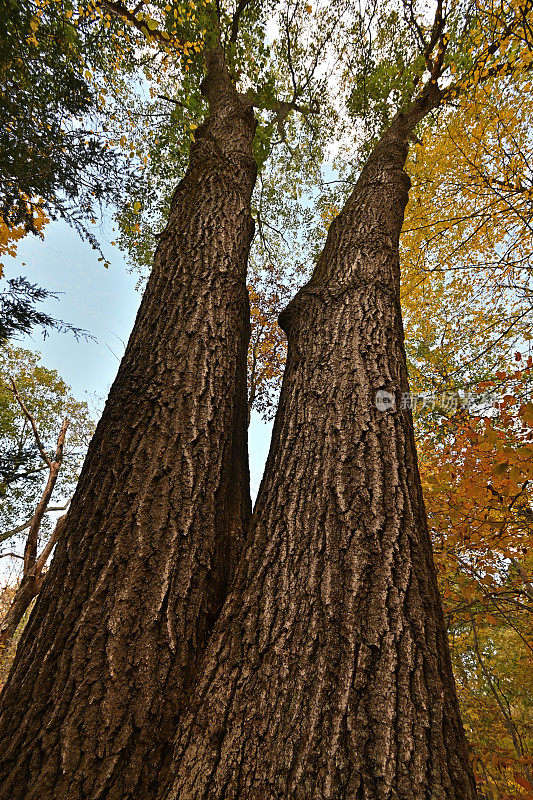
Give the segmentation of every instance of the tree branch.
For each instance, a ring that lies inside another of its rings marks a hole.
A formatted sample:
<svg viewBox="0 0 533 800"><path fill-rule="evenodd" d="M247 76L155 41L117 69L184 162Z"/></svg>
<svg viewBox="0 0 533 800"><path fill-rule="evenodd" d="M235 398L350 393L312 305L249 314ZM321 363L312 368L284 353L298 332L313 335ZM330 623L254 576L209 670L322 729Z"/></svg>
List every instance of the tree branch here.
<svg viewBox="0 0 533 800"><path fill-rule="evenodd" d="M41 499L38 504L31 524L26 543L24 554L24 571L25 573L33 567L35 563L37 551L38 534L43 517L51 497L57 478L62 461L64 445L69 422L66 417L63 421L57 441L55 460L50 462L50 471L47 483L43 492Z"/></svg>
<svg viewBox="0 0 533 800"><path fill-rule="evenodd" d="M51 468L52 464L51 460L44 450L35 421L33 417L28 410L18 391L14 378L10 378L13 393L21 409L31 425L36 443L40 454L45 463Z"/></svg>
<svg viewBox="0 0 533 800"><path fill-rule="evenodd" d="M188 107L182 102L176 99L168 97L167 95L157 95L157 99L158 98L177 105L187 110Z"/></svg>
<svg viewBox="0 0 533 800"><path fill-rule="evenodd" d="M31 526L35 515L19 525L1 534L0 535L0 543L25 530ZM66 510L70 503L72 498L69 498L67 502L62 506L48 506L44 513L49 513Z"/></svg>
<svg viewBox="0 0 533 800"><path fill-rule="evenodd" d="M235 43L237 40L240 20L241 16L244 11L254 0L239 0L237 7L232 19L230 38L230 43Z"/></svg>
<svg viewBox="0 0 533 800"><path fill-rule="evenodd" d="M124 5L120 2L116 2L113 0L100 0L100 5L108 11L112 15L116 17L127 21L144 35L148 37L153 37L166 46L173 43L184 44L184 40L172 38L157 28L151 30L144 20L138 20L136 15L144 3L139 3L132 12Z"/></svg>

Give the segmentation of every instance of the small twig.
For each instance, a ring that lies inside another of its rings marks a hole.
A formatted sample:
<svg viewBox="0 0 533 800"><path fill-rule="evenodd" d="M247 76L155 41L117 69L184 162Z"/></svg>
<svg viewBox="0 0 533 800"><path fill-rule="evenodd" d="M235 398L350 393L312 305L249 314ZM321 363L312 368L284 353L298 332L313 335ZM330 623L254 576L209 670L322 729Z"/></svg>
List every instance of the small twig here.
<svg viewBox="0 0 533 800"><path fill-rule="evenodd" d="M188 110L188 107L182 102L176 99L166 96L168 95L163 95L159 94L156 98L161 99L171 103L173 103L187 110Z"/></svg>

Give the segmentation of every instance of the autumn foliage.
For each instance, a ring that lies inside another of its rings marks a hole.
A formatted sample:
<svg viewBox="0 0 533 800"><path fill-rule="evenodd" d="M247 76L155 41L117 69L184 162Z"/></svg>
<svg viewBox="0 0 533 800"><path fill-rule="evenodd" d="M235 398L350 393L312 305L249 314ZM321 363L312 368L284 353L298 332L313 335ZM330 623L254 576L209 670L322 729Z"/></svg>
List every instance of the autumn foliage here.
<svg viewBox="0 0 533 800"><path fill-rule="evenodd" d="M8 226L0 217L0 259L6 256L15 257L18 243L28 234L23 224L13 227ZM43 228L48 221L48 218L41 209L37 208L34 212L34 224L37 232L41 233ZM4 265L0 262L0 278L2 278Z"/></svg>
<svg viewBox="0 0 533 800"><path fill-rule="evenodd" d="M530 707L533 597L531 551L533 539L533 414L530 301L533 242L529 222L533 198L529 134L531 103L528 69L508 80L505 92L498 93L487 83L478 85L474 93L441 118L437 136L430 125L412 151L410 169L413 184L402 237L402 295L413 406L423 487L447 621L458 690L482 796L492 800L533 798L533 720Z"/></svg>
<svg viewBox="0 0 533 800"><path fill-rule="evenodd" d="M418 443L424 492L450 634L456 675L465 720L473 744L478 777L491 797L522 797L518 787L527 788L531 772L532 719L526 701L531 660L531 548L533 485L533 404L527 399L533 363L530 358L525 367L509 374L498 373L493 380L479 384L477 406L467 414L462 410L444 423L438 433L429 431ZM484 397L488 391L500 399L488 404Z"/></svg>

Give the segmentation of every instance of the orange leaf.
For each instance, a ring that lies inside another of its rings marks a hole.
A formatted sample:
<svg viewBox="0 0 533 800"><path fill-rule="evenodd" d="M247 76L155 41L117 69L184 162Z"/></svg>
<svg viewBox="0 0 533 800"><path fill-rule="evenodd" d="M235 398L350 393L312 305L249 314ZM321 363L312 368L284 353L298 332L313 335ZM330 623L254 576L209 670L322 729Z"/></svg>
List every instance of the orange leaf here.
<svg viewBox="0 0 533 800"><path fill-rule="evenodd" d="M533 791L533 785L528 781L524 778L516 774L513 774L513 777L516 783L523 788L529 791Z"/></svg>

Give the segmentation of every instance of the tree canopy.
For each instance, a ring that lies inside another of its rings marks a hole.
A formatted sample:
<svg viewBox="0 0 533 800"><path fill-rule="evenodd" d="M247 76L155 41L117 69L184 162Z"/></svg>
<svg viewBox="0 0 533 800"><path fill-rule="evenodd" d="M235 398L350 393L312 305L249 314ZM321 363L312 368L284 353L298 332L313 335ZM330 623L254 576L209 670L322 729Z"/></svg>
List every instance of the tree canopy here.
<svg viewBox="0 0 533 800"><path fill-rule="evenodd" d="M127 161L110 146L98 114L104 99L93 82L93 72L99 74L105 69L105 59L100 52L101 28L75 4L61 0L18 2L6 0L1 3L0 12L5 24L0 39L0 86L1 96L0 125L0 215L3 227L11 231L22 230L38 234L44 216L66 219L95 245L96 240L86 227L86 221L96 215L102 204L117 198L133 175Z"/></svg>
<svg viewBox="0 0 533 800"><path fill-rule="evenodd" d="M47 450L53 450L63 417L70 419L69 433L63 466L57 486L55 499L63 501L71 496L75 488L79 469L94 427L87 403L75 400L69 388L56 371L47 369L41 362L39 355L11 344L4 344L0 350L0 437L2 442L0 468L0 494L2 498L0 513L0 536L30 518L33 513L36 502L43 488L46 471L30 425L22 413L15 399L10 379L14 380L28 409L36 421L42 442Z"/></svg>

